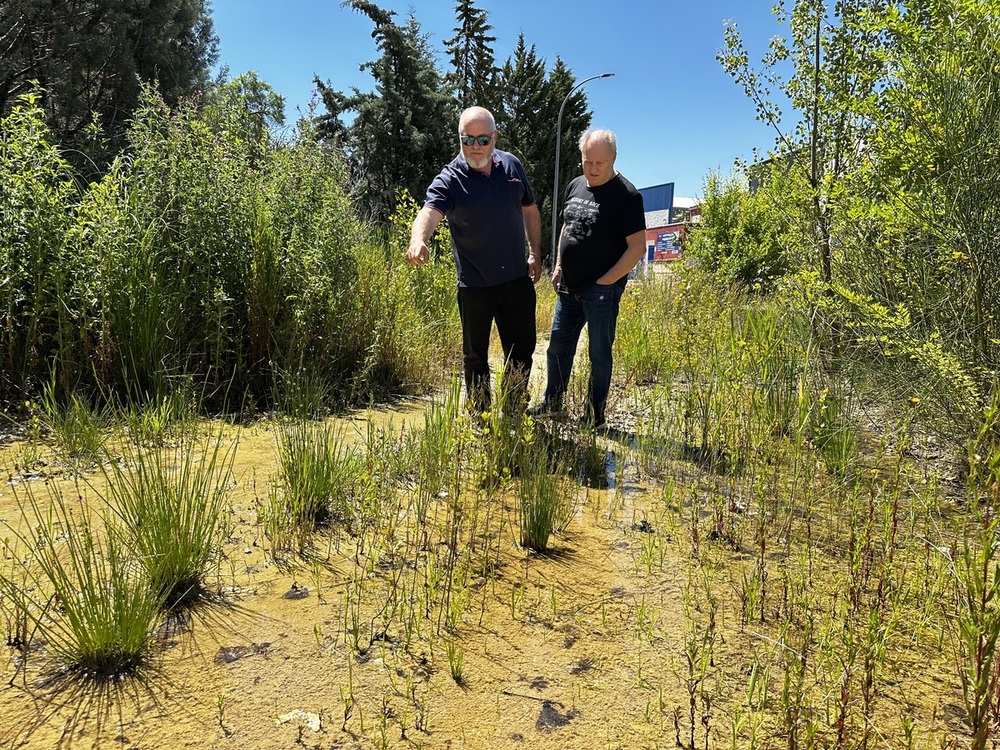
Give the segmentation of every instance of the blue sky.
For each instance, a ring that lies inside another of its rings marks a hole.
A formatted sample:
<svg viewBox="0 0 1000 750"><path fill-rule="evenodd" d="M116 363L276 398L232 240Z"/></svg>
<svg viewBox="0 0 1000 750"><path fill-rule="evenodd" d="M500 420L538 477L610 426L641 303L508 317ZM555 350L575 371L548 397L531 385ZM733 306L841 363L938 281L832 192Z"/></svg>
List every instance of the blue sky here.
<svg viewBox="0 0 1000 750"><path fill-rule="evenodd" d="M558 55L579 80L610 71L616 76L584 84L595 126L615 130L619 141L618 170L640 188L673 181L676 196L701 196L705 178L712 169L728 176L736 159L752 160L755 149L763 153L774 144L774 130L756 121L753 105L715 59L723 44L724 20L735 21L754 60L761 58L771 37L785 32L770 13L771 0L479 0L475 6L487 10L496 40L493 45L498 64L512 54L520 32L550 68ZM314 74L340 90L373 90L372 78L358 66L377 57L371 22L362 14L343 8L337 0L212 0L212 13L220 43L220 65L228 65L231 77L252 70L285 98L287 122L294 122L298 112L306 110L314 89ZM402 23L411 9L446 69L443 41L453 36L455 0L375 0L380 8L396 11Z"/></svg>

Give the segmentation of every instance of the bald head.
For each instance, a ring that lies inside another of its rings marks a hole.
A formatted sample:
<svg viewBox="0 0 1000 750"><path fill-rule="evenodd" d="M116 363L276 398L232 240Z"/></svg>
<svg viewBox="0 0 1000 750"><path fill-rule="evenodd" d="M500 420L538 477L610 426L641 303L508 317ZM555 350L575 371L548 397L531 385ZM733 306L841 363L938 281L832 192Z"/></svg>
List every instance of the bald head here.
<svg viewBox="0 0 1000 750"><path fill-rule="evenodd" d="M480 106L472 106L463 111L460 116L459 123L459 135L469 132L468 128L474 125L481 126L489 132L493 132L496 129L494 117L490 111Z"/></svg>

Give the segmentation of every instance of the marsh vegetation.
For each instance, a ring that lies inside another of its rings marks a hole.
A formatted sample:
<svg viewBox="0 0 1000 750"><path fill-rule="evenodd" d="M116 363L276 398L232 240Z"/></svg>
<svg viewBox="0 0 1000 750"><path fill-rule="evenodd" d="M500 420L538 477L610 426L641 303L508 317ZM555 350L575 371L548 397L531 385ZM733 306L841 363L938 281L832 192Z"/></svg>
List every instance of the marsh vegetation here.
<svg viewBox="0 0 1000 750"><path fill-rule="evenodd" d="M987 746L996 716L995 517L998 455L955 457L919 426L920 401L867 404L827 374L809 345L809 326L779 294L764 300L723 294L677 269L632 283L622 318L620 371L610 432L588 433L571 420L534 420L498 409L484 416L465 413L457 380L407 405L319 418L295 413L220 422L177 411L152 436L134 426L159 421L163 405L103 414L90 462L78 461L80 420L46 420L4 449L2 608L7 652L3 698L6 743L45 747L58 735L84 745L104 742L262 746L285 744L438 747L457 740L485 748L523 741L542 746L922 747L943 744ZM570 412L582 399L583 373Z"/></svg>
<svg viewBox="0 0 1000 750"><path fill-rule="evenodd" d="M0 462L0 742L9 747L452 747L911 748L992 746L1000 720L998 521L1000 458L996 309L994 143L968 148L961 139L989 131L995 74L995 18L982 3L963 3L965 25L936 12L896 20L882 31L900 36L893 86L856 96L835 86L858 77L831 75L821 81L830 148L861 138L865 158L806 158L798 147L763 169L758 193L713 174L683 263L630 281L619 321L610 429L597 433L577 425L587 372L577 367L565 419L530 419L504 404L502 361L496 364L497 399L488 414L468 414L456 379L459 333L447 234L437 236L433 263L408 269L401 249L417 202L402 192L389 221L376 227L359 218L343 153L318 138L308 117L280 143L241 131L195 98L171 108L147 90L128 133L128 147L97 182L83 183L51 140L36 100L29 96L0 123L0 388L5 430ZM842 50L861 50L862 22L851 16L828 42ZM755 83L733 33L725 65L750 89ZM918 20L946 44L907 44ZM552 317L551 291L540 285L540 332ZM991 71L952 87L951 70ZM799 37L797 82L812 81ZM807 4L795 3L796 29L810 28ZM861 112L870 129L833 129ZM924 92L941 106L913 103L910 91ZM852 57L829 56L829 66L858 64ZM963 63L938 64L938 48Z"/></svg>

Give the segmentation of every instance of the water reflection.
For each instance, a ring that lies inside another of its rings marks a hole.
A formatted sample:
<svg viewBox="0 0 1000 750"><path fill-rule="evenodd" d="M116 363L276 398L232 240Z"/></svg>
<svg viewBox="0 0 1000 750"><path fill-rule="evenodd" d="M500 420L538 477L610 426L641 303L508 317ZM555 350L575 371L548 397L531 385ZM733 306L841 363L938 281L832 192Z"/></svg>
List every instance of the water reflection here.
<svg viewBox="0 0 1000 750"><path fill-rule="evenodd" d="M624 463L609 446L607 438L614 436L609 433L599 435L595 432L559 424L550 424L539 429L539 441L546 451L550 469L553 473L564 473L572 477L584 487L597 490L610 490L621 484L620 474L624 469Z"/></svg>

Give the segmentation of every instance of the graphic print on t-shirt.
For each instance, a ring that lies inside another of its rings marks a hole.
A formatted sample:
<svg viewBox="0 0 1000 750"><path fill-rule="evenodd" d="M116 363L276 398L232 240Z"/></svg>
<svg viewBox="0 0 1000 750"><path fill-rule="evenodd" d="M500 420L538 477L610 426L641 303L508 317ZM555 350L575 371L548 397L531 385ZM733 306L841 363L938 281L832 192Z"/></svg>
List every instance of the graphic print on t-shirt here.
<svg viewBox="0 0 1000 750"><path fill-rule="evenodd" d="M599 206L596 202L576 197L570 197L564 209L565 230L568 236L577 239L581 239L591 236L595 224L599 216Z"/></svg>

